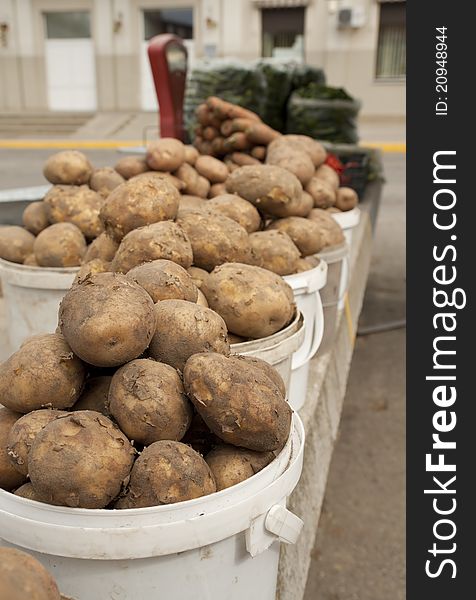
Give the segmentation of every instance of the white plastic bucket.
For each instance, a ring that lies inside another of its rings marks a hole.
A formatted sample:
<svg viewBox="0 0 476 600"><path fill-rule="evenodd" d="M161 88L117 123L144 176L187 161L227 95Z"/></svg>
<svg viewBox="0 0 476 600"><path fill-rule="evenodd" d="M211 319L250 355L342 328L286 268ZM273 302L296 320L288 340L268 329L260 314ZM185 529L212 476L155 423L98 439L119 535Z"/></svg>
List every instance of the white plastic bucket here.
<svg viewBox="0 0 476 600"><path fill-rule="evenodd" d="M355 207L349 211L345 211L336 213L331 213L331 215L335 220L339 224L343 230L344 235L350 248L352 245L353 235L353 231L358 225L360 221L361 212L359 207Z"/></svg>
<svg viewBox="0 0 476 600"><path fill-rule="evenodd" d="M6 311L7 334L10 353L16 351L25 339L35 334L55 332L57 325L59 303L71 285L80 267L60 268L49 268L25 266L0 259L0 274Z"/></svg>
<svg viewBox="0 0 476 600"><path fill-rule="evenodd" d="M328 264L327 283L320 292L322 301L324 316L324 334L317 355L321 356L330 350L334 340L335 336L339 307L339 303L343 301L347 291L348 281L348 255L349 249L346 242L339 245L327 248L320 252L318 256Z"/></svg>
<svg viewBox="0 0 476 600"><path fill-rule="evenodd" d="M246 481L215 494L176 504L139 509L120 510L93 510L58 507L31 501L0 490L0 545L9 545L30 551L54 575L63 594L76 600L155 600L161 598L172 600L240 600L249 597L270 600L275 599L280 544L275 542L295 543L304 523L286 508L286 500L297 484L302 470L304 443L304 427L295 413L290 439L280 455L267 467Z"/></svg>
<svg viewBox="0 0 476 600"><path fill-rule="evenodd" d="M322 340L324 327L324 317L320 291L325 286L327 279L327 264L321 259L320 264L311 270L296 274L282 277L292 287L296 304L304 318L305 332L304 342L297 352L292 356L292 370L288 397L290 405L296 410L301 409L305 401L309 369L309 361L316 353Z"/></svg>
<svg viewBox="0 0 476 600"><path fill-rule="evenodd" d="M297 310L296 315L292 322L285 328L270 336L239 343L231 344L231 352L239 355L256 357L266 361L274 367L280 374L285 384L288 395L289 394L293 354L301 347L304 341L305 335L304 319L299 310Z"/></svg>

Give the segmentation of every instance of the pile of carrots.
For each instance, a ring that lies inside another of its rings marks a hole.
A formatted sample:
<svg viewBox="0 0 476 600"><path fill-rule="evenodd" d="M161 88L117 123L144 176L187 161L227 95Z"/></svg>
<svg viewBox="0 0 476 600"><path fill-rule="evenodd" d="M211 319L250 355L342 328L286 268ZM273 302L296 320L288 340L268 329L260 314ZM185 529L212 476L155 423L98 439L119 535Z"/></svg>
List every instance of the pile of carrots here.
<svg viewBox="0 0 476 600"><path fill-rule="evenodd" d="M194 144L201 154L206 154L218 157L225 157L232 162L240 166L259 163L265 159L267 145L281 134L264 123L256 113L242 107L223 100L212 95L204 103L199 105L196 110L197 125L195 129L195 135Z"/></svg>

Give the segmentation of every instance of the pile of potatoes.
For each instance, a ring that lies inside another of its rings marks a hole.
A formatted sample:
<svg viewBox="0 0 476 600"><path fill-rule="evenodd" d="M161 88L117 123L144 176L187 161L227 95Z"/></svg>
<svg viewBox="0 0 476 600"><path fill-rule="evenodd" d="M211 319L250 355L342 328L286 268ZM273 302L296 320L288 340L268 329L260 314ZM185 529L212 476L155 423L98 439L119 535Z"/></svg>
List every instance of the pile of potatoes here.
<svg viewBox="0 0 476 600"><path fill-rule="evenodd" d="M232 355L226 320L213 310L196 303L198 272L195 279L175 262L160 260L141 265L126 274L107 272L90 275L72 286L60 304L57 332L29 338L0 368L0 487L26 498L55 505L86 508L138 508L182 501L213 493L243 481L267 466L283 448L290 434L292 410L287 402L284 383L278 373L265 361ZM239 320L253 335L275 329L277 319L286 324L294 313L291 290L281 278L264 270L260 298L250 297L250 279L256 266L229 264L205 274L207 291L215 304L221 304L228 321ZM249 308L248 299L259 309L259 303L275 303L275 308L262 306L265 320ZM236 287L230 298L221 297L220 286ZM276 308L287 304L288 313ZM238 306L243 310L240 320Z"/></svg>
<svg viewBox="0 0 476 600"><path fill-rule="evenodd" d="M193 266L210 271L223 263L236 262L259 266L283 276L315 267L314 255L326 247L344 243L342 231L328 213L349 210L357 204L359 198L351 188L339 187L339 175L326 162L327 152L319 142L303 135L282 135L262 123L257 115L248 110L211 96L197 111L200 128L193 145L185 145L177 139L163 138L149 144L146 156L131 156L120 159L115 166L95 169L82 152L66 150L52 155L44 165L44 176L53 185L42 201L32 203L24 210L23 227L9 226L0 228L0 258L25 265L54 268L87 266L82 273L109 271L125 273L144 262L160 259L172 260L185 268ZM222 150L211 149L219 144Z"/></svg>

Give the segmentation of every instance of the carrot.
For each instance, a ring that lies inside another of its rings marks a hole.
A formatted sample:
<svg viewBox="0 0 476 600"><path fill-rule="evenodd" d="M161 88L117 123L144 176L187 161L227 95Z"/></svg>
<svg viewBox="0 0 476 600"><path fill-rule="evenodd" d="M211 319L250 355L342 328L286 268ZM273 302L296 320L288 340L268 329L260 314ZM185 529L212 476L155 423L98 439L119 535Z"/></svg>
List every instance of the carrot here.
<svg viewBox="0 0 476 600"><path fill-rule="evenodd" d="M225 153L224 146L224 138L221 136L216 136L214 140L212 140L212 148L214 155L219 156L224 154Z"/></svg>
<svg viewBox="0 0 476 600"><path fill-rule="evenodd" d="M251 150L250 154L255 158L261 161L265 159L266 157L267 150L265 146L256 146Z"/></svg>
<svg viewBox="0 0 476 600"><path fill-rule="evenodd" d="M228 118L241 118L248 119L254 121L261 122L260 118L257 114L252 111L238 105L231 104L227 114Z"/></svg>
<svg viewBox="0 0 476 600"><path fill-rule="evenodd" d="M253 157L248 154L239 152L235 152L231 154L231 160L235 163L241 166L260 164L260 161Z"/></svg>
<svg viewBox="0 0 476 600"><path fill-rule="evenodd" d="M200 124L205 126L210 124L211 117L207 105L203 103L196 108L195 113L197 120Z"/></svg>
<svg viewBox="0 0 476 600"><path fill-rule="evenodd" d="M203 138L208 141L211 141L216 138L219 133L215 128L211 126L208 126L203 129Z"/></svg>
<svg viewBox="0 0 476 600"><path fill-rule="evenodd" d="M211 96L206 101L209 110L213 112L215 116L223 119L246 118L255 121L261 122L259 116L255 113L245 108L235 104L230 103L215 96Z"/></svg>
<svg viewBox="0 0 476 600"><path fill-rule="evenodd" d="M201 154L208 155L212 155L213 153L212 145L210 141L203 140L198 148Z"/></svg>
<svg viewBox="0 0 476 600"><path fill-rule="evenodd" d="M224 140L224 150L228 152L229 151L240 151L245 150L249 148L249 140L247 139L247 135L243 132L236 132Z"/></svg>
<svg viewBox="0 0 476 600"><path fill-rule="evenodd" d="M247 128L246 133L247 138L251 143L256 144L263 145L267 145L277 137L281 135L280 133L263 123L254 123L253 125Z"/></svg>

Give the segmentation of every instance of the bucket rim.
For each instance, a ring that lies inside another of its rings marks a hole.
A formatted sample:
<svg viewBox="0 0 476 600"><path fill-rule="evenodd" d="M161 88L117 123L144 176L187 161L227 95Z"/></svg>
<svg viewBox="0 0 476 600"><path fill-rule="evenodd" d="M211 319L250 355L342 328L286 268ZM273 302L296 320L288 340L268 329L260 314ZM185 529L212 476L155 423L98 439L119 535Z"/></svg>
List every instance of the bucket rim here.
<svg viewBox="0 0 476 600"><path fill-rule="evenodd" d="M264 551L280 534L270 533L264 524L269 511L277 505L282 505L298 484L302 472L305 437L304 427L298 415L293 412L290 447L280 473L275 472L271 478L262 476L266 468L237 485L209 495L180 503L135 509L117 510L53 507L19 497L0 489L0 539L16 546L54 556L93 560L133 560L171 555L211 545L245 532L247 539L253 537ZM247 550L253 555L247 541Z"/></svg>
<svg viewBox="0 0 476 600"><path fill-rule="evenodd" d="M338 213L331 213L332 218L340 225L342 229L346 230L351 229L355 227L359 224L361 216L361 210L357 205L354 208L348 211L342 211Z"/></svg>
<svg viewBox="0 0 476 600"><path fill-rule="evenodd" d="M273 347L282 342L285 341L295 333L301 330L304 326L304 318L301 312L296 307L295 315L292 321L286 327L271 335L261 338L253 338L243 342L232 344L230 346L232 353L239 354L252 350L256 350L268 347Z"/></svg>
<svg viewBox="0 0 476 600"><path fill-rule="evenodd" d="M57 274L76 274L79 270L81 266L71 267L45 267L29 265L24 265L20 263L16 263L0 258L0 270L13 271L18 271L25 275L29 273L36 275L42 274L46 275L50 273Z"/></svg>
<svg viewBox="0 0 476 600"><path fill-rule="evenodd" d="M192 508L219 498L224 498L244 489L250 481L256 482L271 470L273 462L289 454L284 466L277 479L285 472L292 460L293 448L293 440L297 435L300 441L304 439L304 426L301 419L297 413L293 410L289 437L281 452L265 467L247 479L228 488L200 497L180 502L133 509L96 509L78 508L54 505L40 502L19 496L0 488L0 511L2 510L1 501L2 497L11 499L13 497L21 504L33 506L40 512L45 513L51 512L55 513L82 516L114 518L122 516L135 516L171 512L180 507L180 509Z"/></svg>
<svg viewBox="0 0 476 600"><path fill-rule="evenodd" d="M295 295L298 295L308 293L313 293L321 289L326 285L327 279L327 262L320 257L315 256L320 263L315 267L306 271L283 276L283 278L292 288Z"/></svg>

